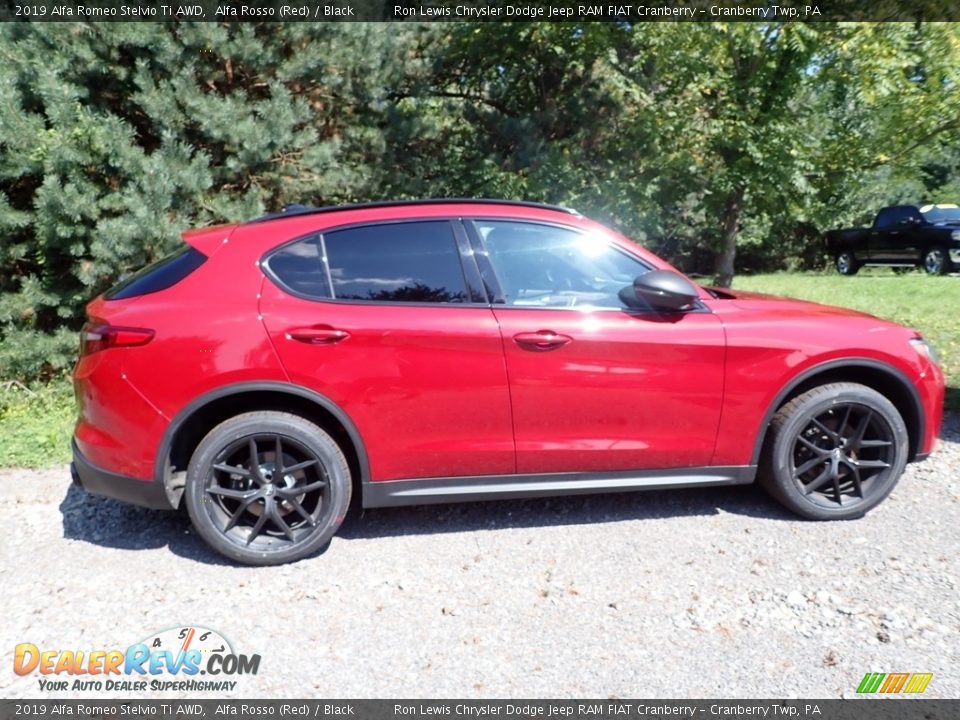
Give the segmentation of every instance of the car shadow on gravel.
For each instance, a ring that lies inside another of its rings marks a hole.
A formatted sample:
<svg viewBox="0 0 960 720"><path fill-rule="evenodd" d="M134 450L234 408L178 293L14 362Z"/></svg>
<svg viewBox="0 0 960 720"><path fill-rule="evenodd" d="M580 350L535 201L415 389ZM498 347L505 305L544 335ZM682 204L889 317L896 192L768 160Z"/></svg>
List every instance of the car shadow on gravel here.
<svg viewBox="0 0 960 720"><path fill-rule="evenodd" d="M686 516L710 516L725 513L781 520L797 519L771 501L755 486L658 491L435 505L361 510L353 508L337 535L344 540L399 536L604 523ZM64 537L114 549L146 550L166 547L176 555L199 563L234 566L238 565L212 551L193 531L186 513L149 510L89 494L72 484L60 504Z"/></svg>
<svg viewBox="0 0 960 720"><path fill-rule="evenodd" d="M757 484L743 486L647 491L545 498L360 510L357 501L337 535L343 540L541 527L549 527L724 514L796 522L798 518L767 497ZM72 484L60 504L64 537L110 548L140 550L168 547L174 554L195 562L233 566L237 565L214 552L193 532L185 512L154 511L91 495ZM944 420L940 442L960 443L960 415L949 411Z"/></svg>
<svg viewBox="0 0 960 720"><path fill-rule="evenodd" d="M342 539L363 539L380 537L591 524L697 516L714 516L722 513L776 520L796 521L797 517L770 500L756 484L748 486L629 492L530 499L372 509L352 511L337 534Z"/></svg>
<svg viewBox="0 0 960 720"><path fill-rule="evenodd" d="M175 555L206 564L229 565L235 564L213 551L195 534L185 513L150 510L90 494L74 484L70 486L59 507L61 513L64 537L114 549L144 550L168 547Z"/></svg>
<svg viewBox="0 0 960 720"><path fill-rule="evenodd" d="M780 521L797 522L802 520L770 498L756 482L751 485L582 495L524 500L503 500L486 502L432 505L361 510L357 501L336 536L347 540L395 536L572 525L726 514ZM948 412L945 416L939 442L960 443L960 413Z"/></svg>

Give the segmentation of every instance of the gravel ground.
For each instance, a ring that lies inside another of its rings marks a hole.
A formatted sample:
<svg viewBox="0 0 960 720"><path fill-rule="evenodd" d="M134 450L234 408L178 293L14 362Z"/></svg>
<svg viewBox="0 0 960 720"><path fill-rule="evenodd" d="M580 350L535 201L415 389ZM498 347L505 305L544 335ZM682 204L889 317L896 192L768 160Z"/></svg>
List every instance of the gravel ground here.
<svg viewBox="0 0 960 720"><path fill-rule="evenodd" d="M262 655L260 674L240 678L232 697L776 697L851 697L865 672L934 672L925 697L960 698L960 559L960 417L948 418L939 451L925 463L910 466L893 495L867 518L843 524L798 521L750 487L377 510L350 519L324 554L291 566L260 569L232 566L207 550L183 516L142 510L90 496L70 486L68 468L0 471L0 507L8 519L0 576L6 599L0 641L8 659L0 678L2 697L39 697L38 676L18 677L11 670L13 645L24 642L55 649L124 648L155 631L187 623L216 628L240 651ZM103 693L59 694L92 699Z"/></svg>

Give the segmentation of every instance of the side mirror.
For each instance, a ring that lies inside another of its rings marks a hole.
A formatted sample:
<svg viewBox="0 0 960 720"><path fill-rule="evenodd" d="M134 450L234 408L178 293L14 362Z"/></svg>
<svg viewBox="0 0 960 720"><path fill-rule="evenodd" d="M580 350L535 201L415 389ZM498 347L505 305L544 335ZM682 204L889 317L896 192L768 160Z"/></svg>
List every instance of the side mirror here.
<svg viewBox="0 0 960 720"><path fill-rule="evenodd" d="M691 309L699 296L697 289L689 280L675 272L667 270L656 270L637 276L632 287L626 287L621 291L620 296L627 306L633 308L652 307L659 310L680 311Z"/></svg>

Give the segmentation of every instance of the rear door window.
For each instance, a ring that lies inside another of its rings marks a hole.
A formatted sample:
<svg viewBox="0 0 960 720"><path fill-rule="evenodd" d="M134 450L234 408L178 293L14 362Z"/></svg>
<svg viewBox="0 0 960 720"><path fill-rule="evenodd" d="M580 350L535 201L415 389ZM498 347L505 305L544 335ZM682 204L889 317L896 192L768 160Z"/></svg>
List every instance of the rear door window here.
<svg viewBox="0 0 960 720"><path fill-rule="evenodd" d="M896 223L896 208L883 208L878 214L876 221L876 230L888 230Z"/></svg>
<svg viewBox="0 0 960 720"><path fill-rule="evenodd" d="M468 303L467 287L453 230L449 220L373 224L345 228L311 236L283 247L271 255L266 264L270 272L286 289L309 298L371 302L438 303Z"/></svg>

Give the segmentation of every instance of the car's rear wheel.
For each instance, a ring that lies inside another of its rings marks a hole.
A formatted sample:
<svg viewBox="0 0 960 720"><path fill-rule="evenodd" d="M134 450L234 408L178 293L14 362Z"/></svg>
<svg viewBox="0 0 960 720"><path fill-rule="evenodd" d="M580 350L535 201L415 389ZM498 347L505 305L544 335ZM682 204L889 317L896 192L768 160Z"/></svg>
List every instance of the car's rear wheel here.
<svg viewBox="0 0 960 720"><path fill-rule="evenodd" d="M923 258L923 266L926 272L931 275L938 275L945 274L951 271L951 263L949 258L945 249L941 247L932 247L927 250Z"/></svg>
<svg viewBox="0 0 960 720"><path fill-rule="evenodd" d="M843 251L838 254L835 259L836 268L841 275L853 275L858 272L860 265L854 253L850 251Z"/></svg>
<svg viewBox="0 0 960 720"><path fill-rule="evenodd" d="M848 519L862 516L889 495L903 471L907 460L909 439L905 424L895 406L885 397L873 389L855 383L836 383L818 387L800 395L783 406L774 417L767 437L759 479L770 494L788 508L806 518L820 520Z"/></svg>
<svg viewBox="0 0 960 720"><path fill-rule="evenodd" d="M271 565L295 561L315 553L327 543L341 524L350 502L351 486L348 464L340 448L326 432L304 418L287 413L262 411L238 415L216 426L199 444L189 464L185 497L189 514L197 533L216 551L238 562L254 565Z"/></svg>

